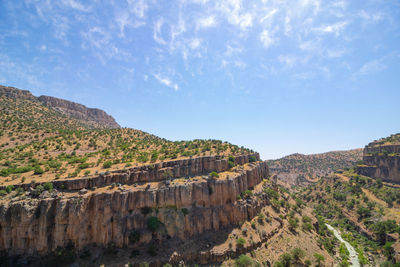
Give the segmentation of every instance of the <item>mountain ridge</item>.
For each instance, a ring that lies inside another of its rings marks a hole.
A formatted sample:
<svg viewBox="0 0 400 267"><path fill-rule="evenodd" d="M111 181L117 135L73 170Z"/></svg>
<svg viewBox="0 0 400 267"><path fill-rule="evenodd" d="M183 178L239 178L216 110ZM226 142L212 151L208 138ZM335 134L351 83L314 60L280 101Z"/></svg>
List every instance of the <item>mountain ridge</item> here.
<svg viewBox="0 0 400 267"><path fill-rule="evenodd" d="M38 97L34 96L29 90L24 90L13 87L11 87L0 85L0 96L4 96L8 98L32 101L39 103L43 105L59 112L65 115L85 122L89 128L93 128L112 129L121 127L111 115L100 109L96 108L89 108L82 104L67 100L55 97L50 96L42 95Z"/></svg>

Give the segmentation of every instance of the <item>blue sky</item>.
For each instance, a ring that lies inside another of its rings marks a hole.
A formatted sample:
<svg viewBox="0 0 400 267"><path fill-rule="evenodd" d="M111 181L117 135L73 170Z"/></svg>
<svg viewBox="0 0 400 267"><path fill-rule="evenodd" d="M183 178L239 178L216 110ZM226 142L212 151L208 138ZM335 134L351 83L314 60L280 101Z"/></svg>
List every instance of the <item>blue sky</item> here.
<svg viewBox="0 0 400 267"><path fill-rule="evenodd" d="M37 1L2 0L0 4L0 84L31 90L36 95L53 95L103 109L115 117L122 126L140 129L173 140L201 138L221 139L259 151L264 159L275 158L296 152L313 153L361 147L371 141L400 131L400 2L395 0L375 1L272 0L254 1L226 0L215 1L199 0L165 1L145 0L107 0L81 1L75 0Z"/></svg>

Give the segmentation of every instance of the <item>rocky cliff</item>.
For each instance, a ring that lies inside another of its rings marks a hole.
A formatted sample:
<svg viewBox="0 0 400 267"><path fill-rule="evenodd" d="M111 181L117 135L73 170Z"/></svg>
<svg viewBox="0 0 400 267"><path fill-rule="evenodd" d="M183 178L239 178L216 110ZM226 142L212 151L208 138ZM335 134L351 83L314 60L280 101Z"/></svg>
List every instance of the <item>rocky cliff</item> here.
<svg viewBox="0 0 400 267"><path fill-rule="evenodd" d="M252 163L224 179L189 179L185 182L171 185L161 182L142 187L134 185L130 186L126 185L113 188L101 188L90 192L85 191L78 195L69 193L42 196L38 199L27 198L3 203L0 207L0 250L7 255L25 255L46 254L60 247L72 246L76 250L80 250L89 245L95 245L105 247L111 244L119 247L142 245L156 240L160 241L173 237L185 240L206 231L215 231L223 227L236 224L256 215L263 205L261 201L253 201L237 200L237 196L242 192L252 188L268 176L268 168L265 162ZM153 228L149 227L149 220L155 220L156 224Z"/></svg>
<svg viewBox="0 0 400 267"><path fill-rule="evenodd" d="M120 125L116 122L114 118L102 110L95 108L88 108L84 105L61 99L49 96L45 96L35 97L29 90L23 90L12 87L2 86L0 84L0 97L11 99L13 102L20 101L26 101L23 103L28 104L28 103L47 108L56 111L60 115L67 118L72 118L77 120L87 127L90 128L96 128L107 129L120 128Z"/></svg>
<svg viewBox="0 0 400 267"><path fill-rule="evenodd" d="M22 90L16 89L18 88L4 86L0 85L0 97L5 97L9 98L14 99L18 98L22 100L27 100L36 101L36 97L31 94L32 93L27 90Z"/></svg>
<svg viewBox="0 0 400 267"><path fill-rule="evenodd" d="M97 124L101 125L105 128L120 128L119 124L115 120L114 118L102 110L95 108L88 108L84 105L62 99L57 98L49 96L43 96L38 97L38 100L47 106L55 109L59 111L64 114L80 120L92 121Z"/></svg>
<svg viewBox="0 0 400 267"><path fill-rule="evenodd" d="M385 138L371 143L367 145L364 149L363 154L363 162L364 164L357 167L357 171L359 174L379 179L390 182L400 183L400 145L396 142L387 142ZM390 139L394 138L391 135ZM399 134L394 136L400 136Z"/></svg>

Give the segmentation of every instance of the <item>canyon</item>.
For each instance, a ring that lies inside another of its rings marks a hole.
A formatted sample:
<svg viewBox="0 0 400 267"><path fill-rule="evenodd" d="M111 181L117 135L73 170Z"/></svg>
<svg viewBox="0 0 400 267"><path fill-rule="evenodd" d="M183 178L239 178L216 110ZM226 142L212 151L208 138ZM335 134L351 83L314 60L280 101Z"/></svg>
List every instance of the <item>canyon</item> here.
<svg viewBox="0 0 400 267"><path fill-rule="evenodd" d="M185 240L208 231L213 231L245 221L255 216L263 206L263 202L237 200L237 196L259 184L269 176L268 168L265 162L260 161L249 163L250 155L235 158L238 165L236 170L223 179L214 179L207 176L210 171L227 172L227 160L210 157L163 164L149 172L141 168L137 170L131 170L130 175L117 173L111 174L104 179L92 178L56 182L55 188L65 188L52 195L48 191L36 198L26 195L0 205L0 250L10 255L45 255L60 247L72 246L78 252L90 244L105 247L112 244L118 247L131 246L142 246L154 240L160 241L175 237ZM159 174L165 172L165 165L172 164L173 177L184 177L185 182L174 184L174 178L162 179ZM148 228L148 218L157 218L161 228L156 231ZM98 185L97 189L85 190L87 185ZM132 244L132 235L140 236ZM114 187L109 187L115 183L119 184Z"/></svg>

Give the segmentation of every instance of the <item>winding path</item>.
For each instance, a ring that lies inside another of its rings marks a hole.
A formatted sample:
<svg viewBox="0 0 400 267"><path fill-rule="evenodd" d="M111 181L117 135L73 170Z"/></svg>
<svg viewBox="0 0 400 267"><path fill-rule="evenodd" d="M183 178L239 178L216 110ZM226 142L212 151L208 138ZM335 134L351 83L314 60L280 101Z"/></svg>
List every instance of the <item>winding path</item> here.
<svg viewBox="0 0 400 267"><path fill-rule="evenodd" d="M344 243L350 255L349 256L351 264L351 266L358 267L360 267L360 264L358 258L358 254L352 245L343 239L338 231L330 225L326 223L326 227L327 226L329 230L333 231L334 234L337 239L342 243Z"/></svg>

